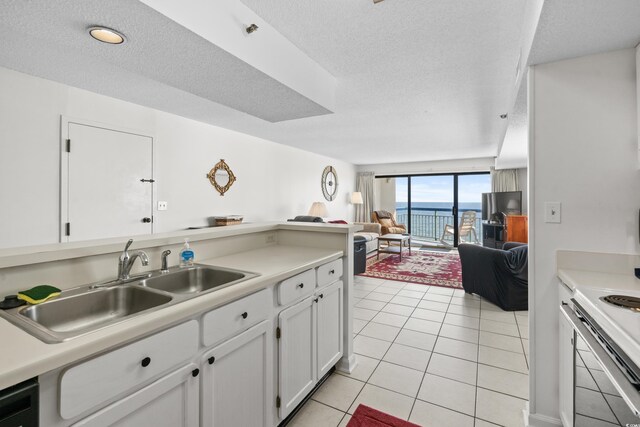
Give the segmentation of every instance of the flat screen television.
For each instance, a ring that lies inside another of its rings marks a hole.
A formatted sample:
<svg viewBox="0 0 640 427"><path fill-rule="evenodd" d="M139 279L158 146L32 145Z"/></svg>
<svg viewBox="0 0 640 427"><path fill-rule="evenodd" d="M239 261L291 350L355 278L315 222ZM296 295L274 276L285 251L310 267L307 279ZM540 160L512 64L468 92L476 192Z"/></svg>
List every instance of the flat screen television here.
<svg viewBox="0 0 640 427"><path fill-rule="evenodd" d="M495 215L502 212L508 215L517 215L521 214L522 198L522 191L514 191L510 192L502 192L482 193L482 220L487 221L492 221L501 215Z"/></svg>

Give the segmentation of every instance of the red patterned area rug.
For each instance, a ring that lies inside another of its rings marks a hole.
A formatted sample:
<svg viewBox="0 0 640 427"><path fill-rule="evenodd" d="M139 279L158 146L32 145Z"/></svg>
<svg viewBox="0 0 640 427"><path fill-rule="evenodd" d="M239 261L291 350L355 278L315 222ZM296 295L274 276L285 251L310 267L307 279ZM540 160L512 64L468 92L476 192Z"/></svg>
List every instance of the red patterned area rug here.
<svg viewBox="0 0 640 427"><path fill-rule="evenodd" d="M356 409L346 427L419 427L418 425L401 419L380 411L374 409L360 403Z"/></svg>
<svg viewBox="0 0 640 427"><path fill-rule="evenodd" d="M397 254L381 254L378 261L375 255L367 260L366 271L361 276L429 285L462 289L462 277L460 260L457 252L444 253L438 252L414 250L411 255L403 254L401 262Z"/></svg>

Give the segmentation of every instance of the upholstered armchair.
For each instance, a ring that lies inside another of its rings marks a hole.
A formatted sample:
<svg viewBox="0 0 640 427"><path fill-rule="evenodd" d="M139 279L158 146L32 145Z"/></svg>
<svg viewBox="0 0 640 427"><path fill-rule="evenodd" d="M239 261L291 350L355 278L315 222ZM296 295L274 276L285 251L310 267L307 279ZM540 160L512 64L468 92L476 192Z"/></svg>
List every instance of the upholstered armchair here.
<svg viewBox="0 0 640 427"><path fill-rule="evenodd" d="M506 311L528 310L528 245L512 242L506 242L500 250L467 243L460 244L458 248L462 270L462 284L465 292L479 295Z"/></svg>
<svg viewBox="0 0 640 427"><path fill-rule="evenodd" d="M406 227L402 224L397 224L394 217L390 212L382 210L372 212L372 222L381 224L381 231L382 235L389 234L403 234L407 232Z"/></svg>

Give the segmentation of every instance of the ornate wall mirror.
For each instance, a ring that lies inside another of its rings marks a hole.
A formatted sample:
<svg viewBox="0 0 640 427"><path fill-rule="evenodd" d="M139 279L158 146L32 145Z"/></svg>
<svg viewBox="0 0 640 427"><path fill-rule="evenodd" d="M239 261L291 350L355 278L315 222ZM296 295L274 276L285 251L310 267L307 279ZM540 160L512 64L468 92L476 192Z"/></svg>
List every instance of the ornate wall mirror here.
<svg viewBox="0 0 640 427"><path fill-rule="evenodd" d="M323 194L326 200L330 201L334 200L337 194L338 183L338 179L337 174L335 170L332 166L326 166L322 174L321 182L321 186Z"/></svg>
<svg viewBox="0 0 640 427"><path fill-rule="evenodd" d="M222 158L210 171L207 176L210 182L219 193L222 197L226 191L227 192L236 180L235 176L229 167Z"/></svg>

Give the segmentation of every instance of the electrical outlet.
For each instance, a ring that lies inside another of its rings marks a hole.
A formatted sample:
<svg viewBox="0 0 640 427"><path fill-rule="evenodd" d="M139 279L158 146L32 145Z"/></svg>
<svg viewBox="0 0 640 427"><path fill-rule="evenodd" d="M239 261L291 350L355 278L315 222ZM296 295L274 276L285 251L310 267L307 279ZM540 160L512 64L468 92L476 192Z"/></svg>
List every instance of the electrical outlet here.
<svg viewBox="0 0 640 427"><path fill-rule="evenodd" d="M561 202L545 202L545 223L561 223Z"/></svg>
<svg viewBox="0 0 640 427"><path fill-rule="evenodd" d="M168 205L166 201L158 201L157 206L157 210L160 211L165 211L168 209Z"/></svg>
<svg viewBox="0 0 640 427"><path fill-rule="evenodd" d="M276 243L276 236L274 233L270 233L266 235L265 242L268 244L272 243Z"/></svg>

